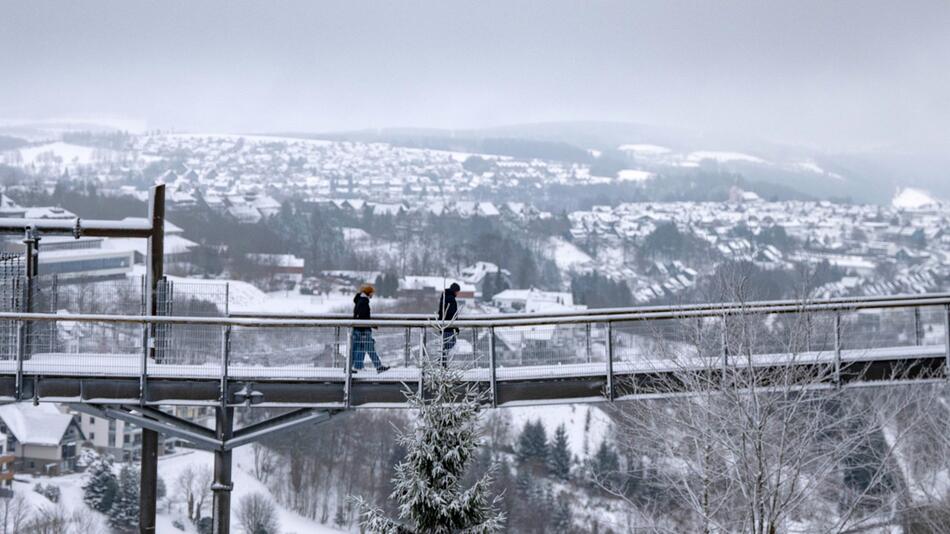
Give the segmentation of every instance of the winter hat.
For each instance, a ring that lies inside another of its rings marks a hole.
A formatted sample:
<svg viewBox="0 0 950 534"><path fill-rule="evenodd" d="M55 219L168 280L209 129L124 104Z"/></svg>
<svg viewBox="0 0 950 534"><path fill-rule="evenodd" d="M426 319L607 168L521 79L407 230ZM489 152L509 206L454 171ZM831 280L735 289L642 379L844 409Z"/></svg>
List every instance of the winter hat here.
<svg viewBox="0 0 950 534"><path fill-rule="evenodd" d="M455 283L452 283L449 288L449 290L453 292L457 292L460 291L460 287L459 284Z"/></svg>

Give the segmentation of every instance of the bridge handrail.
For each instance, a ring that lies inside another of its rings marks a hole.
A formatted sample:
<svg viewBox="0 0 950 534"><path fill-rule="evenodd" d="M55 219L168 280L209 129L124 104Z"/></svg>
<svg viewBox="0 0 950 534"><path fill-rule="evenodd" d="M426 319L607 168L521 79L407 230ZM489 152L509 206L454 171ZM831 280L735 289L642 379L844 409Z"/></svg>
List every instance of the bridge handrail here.
<svg viewBox="0 0 950 534"><path fill-rule="evenodd" d="M503 320L515 317L522 319L543 319L567 317L597 317L643 313L667 312L672 313L703 311L717 311L716 315L721 315L721 311L740 308L747 310L778 306L801 306L805 304L852 304L856 305L869 302L878 303L913 300L923 298L932 299L945 298L950 299L950 293L931 293L927 294L904 294L881 296L838 297L823 299L807 299L799 300L791 299L739 302L720 302L677 305L666 305L602 308L553 312L527 313L507 313L460 315L455 322L466 325L473 321L496 320ZM347 313L287 313L277 312L263 313L247 311L230 312L229 317L240 318L281 319L347 319L352 316ZM377 313L373 316L379 320L410 320L431 321L435 319L435 314L389 313Z"/></svg>
<svg viewBox="0 0 950 534"><path fill-rule="evenodd" d="M926 294L898 299L885 298L842 302L818 301L787 304L754 306L750 304L728 305L706 309L668 309L660 311L643 311L637 308L629 309L627 313L616 313L608 315L587 315L579 314L555 317L534 317L521 314L510 314L502 319L469 319L452 323L459 326L480 327L552 326L566 324L586 324L696 318L717 318L722 316L830 312L848 312L860 310L898 308L917 308L929 306L950 306L950 296L941 294L935 296ZM175 324L269 328L348 327L433 327L436 323L432 317L425 320L413 319L388 319L356 320L348 318L283 319L250 317L216 317L49 313L0 312L0 320L102 322L146 324Z"/></svg>

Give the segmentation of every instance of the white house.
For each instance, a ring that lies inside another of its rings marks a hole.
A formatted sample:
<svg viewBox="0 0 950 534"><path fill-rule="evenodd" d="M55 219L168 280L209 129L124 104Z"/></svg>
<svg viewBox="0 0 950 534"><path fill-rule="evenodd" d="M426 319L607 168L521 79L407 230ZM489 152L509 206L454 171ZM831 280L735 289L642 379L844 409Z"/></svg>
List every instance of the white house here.
<svg viewBox="0 0 950 534"><path fill-rule="evenodd" d="M55 405L46 403L35 406L29 403L14 403L0 406L0 432L7 435L7 450L15 456L14 465L18 471L55 475L74 470L80 444L86 439L73 415L60 412Z"/></svg>
<svg viewBox="0 0 950 534"><path fill-rule="evenodd" d="M492 299L493 305L506 312L523 312L530 313L560 311L583 310L587 307L574 304L572 294L568 292L558 292L544 291L533 289L509 289L495 295Z"/></svg>

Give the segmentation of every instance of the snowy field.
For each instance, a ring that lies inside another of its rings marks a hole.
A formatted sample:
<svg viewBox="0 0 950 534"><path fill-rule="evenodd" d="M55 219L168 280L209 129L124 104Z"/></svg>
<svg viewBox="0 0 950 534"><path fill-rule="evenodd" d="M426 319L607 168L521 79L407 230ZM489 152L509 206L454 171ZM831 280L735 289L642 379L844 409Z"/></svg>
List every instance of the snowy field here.
<svg viewBox="0 0 950 534"><path fill-rule="evenodd" d="M167 486L167 497L158 502L157 515L157 534L193 534L197 532L185 517L184 507L175 490L175 482L183 471L190 467L213 467L213 454L209 452L184 450L175 454L159 457L158 473ZM13 490L23 495L34 509L54 505L48 500L32 490L36 483L51 484L59 487L61 492L60 505L67 511L86 510L99 520L99 529L87 534L108 533L106 515L90 510L82 500L82 487L85 475L77 473L58 477L34 477L26 475L17 475ZM235 449L233 474L234 488L232 495L232 532L240 532L235 511L242 497L258 492L270 495L266 487L253 476L253 461L250 447ZM274 500L279 516L281 534L319 534L344 532L303 517L281 506ZM185 531L180 530L173 525L176 520L185 526ZM204 515L209 515L211 510L209 501ZM122 464L116 466L117 474Z"/></svg>

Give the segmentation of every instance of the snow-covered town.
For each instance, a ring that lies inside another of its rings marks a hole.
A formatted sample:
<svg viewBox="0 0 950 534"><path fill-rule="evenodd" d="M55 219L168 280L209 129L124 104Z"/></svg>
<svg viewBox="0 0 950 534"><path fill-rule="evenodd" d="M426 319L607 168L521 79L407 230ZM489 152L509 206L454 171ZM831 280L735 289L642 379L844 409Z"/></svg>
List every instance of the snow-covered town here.
<svg viewBox="0 0 950 534"><path fill-rule="evenodd" d="M0 402L0 533L5 534L679 534L949 534L950 522L950 7L946 0L726 1L367 2L238 2L223 0L152 2L3 0L0 10Z"/></svg>

